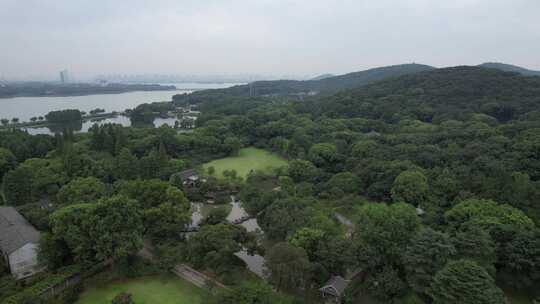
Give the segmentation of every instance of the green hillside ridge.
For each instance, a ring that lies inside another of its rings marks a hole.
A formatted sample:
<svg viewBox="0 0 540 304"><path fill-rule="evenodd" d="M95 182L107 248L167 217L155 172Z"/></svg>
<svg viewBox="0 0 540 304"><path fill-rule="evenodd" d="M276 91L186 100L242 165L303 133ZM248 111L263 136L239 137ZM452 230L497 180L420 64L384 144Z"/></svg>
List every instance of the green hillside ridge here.
<svg viewBox="0 0 540 304"><path fill-rule="evenodd" d="M496 62L489 62L481 64L478 66L480 67L496 69L509 72L514 72L519 73L523 75L530 76L540 76L540 71L532 70L518 66L514 65Z"/></svg>
<svg viewBox="0 0 540 304"><path fill-rule="evenodd" d="M322 74L315 77L309 80L320 80L332 77L335 77L336 75L328 73L324 74Z"/></svg>
<svg viewBox="0 0 540 304"><path fill-rule="evenodd" d="M244 85L235 86L230 88L222 89L204 90L188 95L174 95L173 100L177 102L182 102L199 103L206 100L224 97L275 96L281 96L313 92L327 94L331 94L341 90L353 88L366 85L377 81L392 77L400 76L435 69L431 66L413 63L376 68L322 79L301 81L293 80L259 81Z"/></svg>
<svg viewBox="0 0 540 304"><path fill-rule="evenodd" d="M482 113L494 117L501 122L509 121L527 113L538 109L540 102L540 78L532 77L485 68L466 66L445 68L408 75L378 82L364 87L342 92L330 97L324 98L306 106L315 109L318 113L336 117L363 117L373 119L383 119L389 122L395 121L397 117L387 117L388 113L401 114L403 118L412 118L427 122L451 119L461 119L473 113Z"/></svg>

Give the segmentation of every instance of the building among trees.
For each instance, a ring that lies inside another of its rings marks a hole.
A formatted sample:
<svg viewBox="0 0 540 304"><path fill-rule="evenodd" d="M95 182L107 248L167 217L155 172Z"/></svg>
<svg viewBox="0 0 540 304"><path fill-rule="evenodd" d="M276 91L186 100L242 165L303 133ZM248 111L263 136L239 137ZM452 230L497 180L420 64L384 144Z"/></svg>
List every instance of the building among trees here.
<svg viewBox="0 0 540 304"><path fill-rule="evenodd" d="M351 281L347 280L340 276L332 276L326 284L319 289L321 293L324 298L334 298L337 303L341 303L341 298L343 295L346 288Z"/></svg>
<svg viewBox="0 0 540 304"><path fill-rule="evenodd" d="M40 234L14 207L0 207L0 250L13 276L18 280L28 277L44 269L44 267L38 263L38 253Z"/></svg>
<svg viewBox="0 0 540 304"><path fill-rule="evenodd" d="M178 173L182 181L183 185L193 187L197 186L200 182L200 177L198 173L195 169L189 169Z"/></svg>

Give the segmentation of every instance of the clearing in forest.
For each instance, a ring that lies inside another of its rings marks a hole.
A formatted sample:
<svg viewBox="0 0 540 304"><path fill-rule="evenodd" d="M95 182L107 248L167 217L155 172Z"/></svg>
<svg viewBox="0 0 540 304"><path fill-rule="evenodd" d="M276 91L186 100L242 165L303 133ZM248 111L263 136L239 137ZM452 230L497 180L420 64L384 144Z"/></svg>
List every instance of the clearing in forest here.
<svg viewBox="0 0 540 304"><path fill-rule="evenodd" d="M219 177L223 177L223 172L227 170L234 170L237 172L237 176L244 178L248 175L251 170L260 171L266 171L284 166L287 164L286 160L275 154L261 149L251 147L239 150L238 156L233 156L212 161L203 165L205 170L212 166L215 170L215 176Z"/></svg>
<svg viewBox="0 0 540 304"><path fill-rule="evenodd" d="M108 282L104 284L98 284L86 286L77 304L97 304L110 303L115 296L122 292L132 293L134 302L138 304L153 304L157 303L164 304L197 304L202 303L204 296L206 292L192 284L173 275L166 275L162 276L151 276Z"/></svg>

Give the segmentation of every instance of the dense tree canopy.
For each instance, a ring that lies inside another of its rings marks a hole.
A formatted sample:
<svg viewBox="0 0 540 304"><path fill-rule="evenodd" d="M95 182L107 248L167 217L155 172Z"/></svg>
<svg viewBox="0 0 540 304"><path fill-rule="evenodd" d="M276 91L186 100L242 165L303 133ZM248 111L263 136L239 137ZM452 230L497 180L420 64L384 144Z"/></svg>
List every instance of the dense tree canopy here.
<svg viewBox="0 0 540 304"><path fill-rule="evenodd" d="M15 168L17 164L17 160L15 156L9 149L3 148L0 147L0 179L10 170Z"/></svg>
<svg viewBox="0 0 540 304"><path fill-rule="evenodd" d="M33 177L32 172L29 168L25 167L20 167L5 174L3 181L4 194L6 198L7 203L11 205L22 205L33 202L32 189L32 181Z"/></svg>
<svg viewBox="0 0 540 304"><path fill-rule="evenodd" d="M139 248L143 239L154 246L160 267L167 270L180 261L211 272L230 283L243 273L245 266L235 254L242 250L264 254L271 273L269 283L279 290L310 293L334 275L357 273L346 291L350 303L358 302L366 293L384 302L471 303L502 303L502 292L495 286L512 286L531 298L537 297L540 280L539 208L540 192L540 78L474 67L458 67L425 71L356 87L348 86L356 75L338 79L348 90L329 95L341 85L317 81L317 93L303 92L305 83L287 82L257 83L252 97L247 86L202 91L175 98L173 103L143 104L130 113L133 124L146 124L159 115L179 114L189 107L201 111L194 129L184 133L169 127L126 127L111 124L95 125L86 133L64 132L55 136L34 136L6 125L0 134L0 172L3 176L1 202L17 206L28 220L43 231L43 257L51 269L75 263L126 259ZM239 148L252 146L277 153L289 162L287 168L251 173L242 181L232 169L218 175L219 168L200 170L200 186L185 186L183 170L200 167L209 161L236 154ZM264 234L258 234L259 242L241 226L226 223L227 205L205 213L198 232L183 233L190 224L191 202L228 200L234 194L251 217L255 217ZM224 303L266 301L268 285L242 286L220 295Z"/></svg>
<svg viewBox="0 0 540 304"><path fill-rule="evenodd" d="M136 202L123 196L116 196L100 200L97 204L90 203L86 204L70 205L59 210L51 216L51 224L54 235L63 239L78 261L100 261L111 259L123 258L135 253L141 248L144 228L141 214L136 206Z"/></svg>
<svg viewBox="0 0 540 304"><path fill-rule="evenodd" d="M456 303L490 304L505 303L502 291L495 285L494 280L485 270L474 262L465 260L458 260L447 264L447 266L437 273L431 286L429 293L437 304Z"/></svg>
<svg viewBox="0 0 540 304"><path fill-rule="evenodd" d="M75 109L70 109L68 110L52 111L45 115L45 119L46 118L48 122L55 123L63 123L73 121L78 121L82 120L82 116L80 111Z"/></svg>
<svg viewBox="0 0 540 304"><path fill-rule="evenodd" d="M87 178L78 178L71 181L60 189L57 195L57 201L62 204L69 204L82 203L93 202L102 197L106 194L106 185L99 180L93 177L89 177Z"/></svg>
<svg viewBox="0 0 540 304"><path fill-rule="evenodd" d="M420 230L411 240L411 243L403 254L404 265L407 272L407 279L411 287L417 292L421 294L426 294L432 282L433 276L441 269L442 269L455 253L455 249L448 235L428 228Z"/></svg>
<svg viewBox="0 0 540 304"><path fill-rule="evenodd" d="M508 205L503 204L499 204L493 201L471 199L458 204L445 214L446 219L451 226L458 228L462 225L470 221L474 222L475 225L489 229L503 225L507 225L519 230L531 230L535 225L531 219L526 216L523 212Z"/></svg>
<svg viewBox="0 0 540 304"><path fill-rule="evenodd" d="M287 243L277 243L267 252L266 259L266 265L270 272L270 281L279 289L284 289L293 290L297 288L305 287L311 274L311 267L306 252L301 248L290 245Z"/></svg>
<svg viewBox="0 0 540 304"><path fill-rule="evenodd" d="M406 202L410 204L417 205L422 204L426 200L428 193L428 184L427 179L421 172L417 171L402 171L396 178L393 184L391 191L393 201L398 202Z"/></svg>
<svg viewBox="0 0 540 304"><path fill-rule="evenodd" d="M136 202L120 195L114 197L103 199L98 202L87 221L86 225L90 226L89 237L95 241L94 247L96 251L96 258L100 260L122 258L135 253L142 248L143 226L142 215L136 206Z"/></svg>
<svg viewBox="0 0 540 304"><path fill-rule="evenodd" d="M244 246L250 248L254 248L254 240L243 227L224 223L215 225L204 225L198 233L188 239L186 251L187 259L197 267L213 269L218 272L222 272L230 269L231 265L237 265L235 253L241 250Z"/></svg>
<svg viewBox="0 0 540 304"><path fill-rule="evenodd" d="M356 234L356 241L358 245L357 253L360 263L364 267L376 266L380 263L386 264L397 263L401 258L402 251L406 246L414 235L416 230L419 228L420 222L413 207L402 203L392 205L377 204L362 206L358 225L361 229L362 233Z"/></svg>

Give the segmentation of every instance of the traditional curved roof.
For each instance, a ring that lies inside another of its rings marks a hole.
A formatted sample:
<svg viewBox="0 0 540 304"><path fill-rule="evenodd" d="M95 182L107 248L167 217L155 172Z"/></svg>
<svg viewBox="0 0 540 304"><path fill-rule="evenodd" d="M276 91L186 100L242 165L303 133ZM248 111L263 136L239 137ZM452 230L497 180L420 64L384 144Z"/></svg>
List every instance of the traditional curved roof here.
<svg viewBox="0 0 540 304"><path fill-rule="evenodd" d="M178 173L181 179L184 180L185 180L191 177L197 177L199 176L198 172L194 169L187 169L189 170L185 170Z"/></svg>
<svg viewBox="0 0 540 304"><path fill-rule="evenodd" d="M29 243L39 243L40 235L39 231L34 228L14 207L4 207L0 207L0 250L5 254L9 255L20 248Z"/></svg>
<svg viewBox="0 0 540 304"><path fill-rule="evenodd" d="M319 289L323 291L330 288L334 290L335 290L337 296L341 296L350 282L350 281L344 279L343 277L339 276L334 276L330 278L330 279L324 286Z"/></svg>

